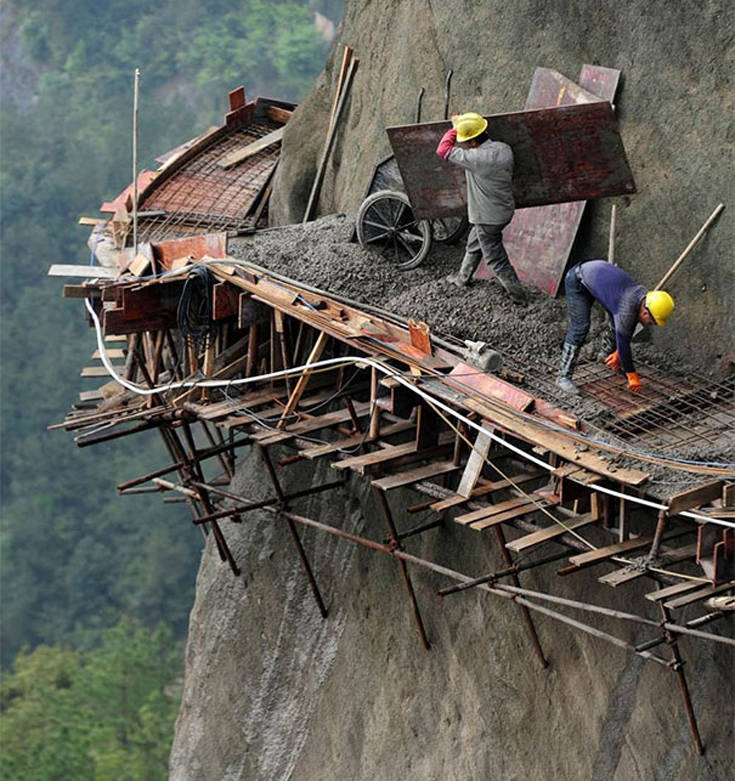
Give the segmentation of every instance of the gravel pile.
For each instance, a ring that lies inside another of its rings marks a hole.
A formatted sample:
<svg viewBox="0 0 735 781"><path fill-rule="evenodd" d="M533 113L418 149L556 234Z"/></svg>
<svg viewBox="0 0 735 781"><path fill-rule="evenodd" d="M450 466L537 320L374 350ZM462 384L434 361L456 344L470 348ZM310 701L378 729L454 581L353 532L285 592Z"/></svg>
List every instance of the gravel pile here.
<svg viewBox="0 0 735 781"><path fill-rule="evenodd" d="M254 263L311 286L395 313L427 322L434 333L450 337L485 341L504 356L504 366L523 372L525 388L577 415L584 420L594 435L615 442L605 431L605 423L611 419L611 412L593 398L566 397L553 385L567 323L566 305L563 298L553 299L539 290L528 288L529 302L526 307L513 306L496 281L475 280L471 286L460 290L446 281L446 277L459 266L463 252L463 241L454 246L435 243L428 257L420 267L406 272L397 271L389 261L365 251L353 241L354 215L337 214L303 225L293 225L259 232L252 236L230 240L228 247L232 256ZM669 373L675 370L686 373L678 357L670 356L650 342L635 343L634 352L637 363ZM714 454L711 446L693 448L676 456L698 460L734 460L735 450L732 432L724 432ZM580 360L594 360L605 318L601 307L594 307L592 327ZM644 468L662 485L682 486L693 478L689 474L651 467L648 463ZM620 463L640 467L639 461L616 459Z"/></svg>

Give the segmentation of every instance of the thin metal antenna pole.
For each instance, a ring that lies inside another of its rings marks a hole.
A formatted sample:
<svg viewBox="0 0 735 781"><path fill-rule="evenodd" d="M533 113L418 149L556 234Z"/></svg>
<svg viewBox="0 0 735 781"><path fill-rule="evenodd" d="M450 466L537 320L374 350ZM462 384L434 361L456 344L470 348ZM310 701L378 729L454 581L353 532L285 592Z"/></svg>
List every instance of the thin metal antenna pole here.
<svg viewBox="0 0 735 781"><path fill-rule="evenodd" d="M137 176L138 178L138 116L139 94L140 69L136 68L134 74L134 94L133 117L133 235L134 257L137 255L138 245L137 217L138 197Z"/></svg>

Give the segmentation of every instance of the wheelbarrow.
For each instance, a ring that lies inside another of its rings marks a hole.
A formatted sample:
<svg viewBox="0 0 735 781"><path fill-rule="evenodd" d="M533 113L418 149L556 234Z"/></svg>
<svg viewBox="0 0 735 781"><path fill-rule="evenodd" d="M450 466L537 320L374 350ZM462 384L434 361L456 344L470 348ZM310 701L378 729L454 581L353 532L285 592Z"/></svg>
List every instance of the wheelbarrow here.
<svg viewBox="0 0 735 781"><path fill-rule="evenodd" d="M401 271L413 269L420 265L428 255L433 241L450 244L458 241L468 228L467 216L449 216L430 219L417 219L414 215L395 157L390 155L377 164L357 216L356 229L357 240L364 249L380 255L392 263ZM452 73L451 69L447 74L445 86L445 119L448 118L450 84ZM423 86L418 95L416 111L416 123L420 122L422 101L424 92Z"/></svg>

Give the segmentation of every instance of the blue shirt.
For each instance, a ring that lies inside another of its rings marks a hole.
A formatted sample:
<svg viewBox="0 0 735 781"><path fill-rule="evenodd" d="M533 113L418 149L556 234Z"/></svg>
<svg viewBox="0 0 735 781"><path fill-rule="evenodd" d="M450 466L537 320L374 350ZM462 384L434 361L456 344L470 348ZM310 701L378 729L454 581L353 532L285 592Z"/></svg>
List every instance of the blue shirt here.
<svg viewBox="0 0 735 781"><path fill-rule="evenodd" d="M586 289L594 296L613 318L615 329L616 341L621 367L626 374L635 371L630 344L638 318L639 307L648 292L645 287L635 282L626 271L604 260L593 260L582 263L579 268L580 278Z"/></svg>

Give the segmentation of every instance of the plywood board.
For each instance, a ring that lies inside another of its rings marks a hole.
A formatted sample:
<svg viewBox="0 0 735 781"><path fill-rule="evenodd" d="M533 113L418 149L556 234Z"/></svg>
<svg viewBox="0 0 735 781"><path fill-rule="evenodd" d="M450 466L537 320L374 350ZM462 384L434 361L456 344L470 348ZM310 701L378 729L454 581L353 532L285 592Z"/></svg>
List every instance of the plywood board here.
<svg viewBox="0 0 735 781"><path fill-rule="evenodd" d="M556 296L584 212L586 200L519 209L503 233L503 240L511 262L521 281ZM613 100L620 72L613 69L584 65L578 85L550 68L536 68L524 108L529 110L549 107ZM477 277L484 278L494 276L483 261L477 271Z"/></svg>
<svg viewBox="0 0 735 781"><path fill-rule="evenodd" d="M513 150L515 160L514 193L517 208L581 200L596 197L635 193L635 186L622 143L613 109L608 102L601 102L488 116L490 138L508 143ZM463 169L438 157L435 150L443 134L451 126L447 121L391 127L387 131L415 216L422 219L466 213L466 189Z"/></svg>

